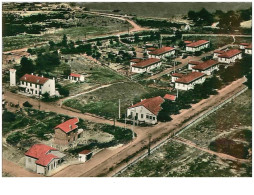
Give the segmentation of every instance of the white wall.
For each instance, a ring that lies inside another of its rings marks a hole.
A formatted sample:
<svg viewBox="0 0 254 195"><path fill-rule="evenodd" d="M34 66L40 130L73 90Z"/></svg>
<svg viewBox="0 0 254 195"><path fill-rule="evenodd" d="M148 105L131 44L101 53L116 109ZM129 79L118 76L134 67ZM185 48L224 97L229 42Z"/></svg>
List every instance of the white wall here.
<svg viewBox="0 0 254 195"><path fill-rule="evenodd" d="M55 94L55 80L53 79L49 79L47 82L42 85L42 94L46 93L47 92L51 95L49 96L54 96Z"/></svg>
<svg viewBox="0 0 254 195"><path fill-rule="evenodd" d="M16 70L10 70L10 86L16 86Z"/></svg>
<svg viewBox="0 0 254 195"><path fill-rule="evenodd" d="M171 50L173 51L170 51L161 55L155 55L149 54L149 58L153 58L162 59L164 57L172 56L175 55L175 50Z"/></svg>
<svg viewBox="0 0 254 195"><path fill-rule="evenodd" d="M25 164L26 168L35 172L36 172L36 163L35 162L37 159L26 156L25 157Z"/></svg>
<svg viewBox="0 0 254 195"><path fill-rule="evenodd" d="M175 82L175 80L176 80L180 77L171 76L171 82Z"/></svg>
<svg viewBox="0 0 254 195"><path fill-rule="evenodd" d="M252 49L245 49L245 54L252 54Z"/></svg>
<svg viewBox="0 0 254 195"><path fill-rule="evenodd" d="M205 81L205 77L204 76L199 79L194 81L194 82L187 84L181 83L177 83L176 81L175 85L175 88L181 90L187 90L194 89L194 86L197 84L201 84Z"/></svg>
<svg viewBox="0 0 254 195"><path fill-rule="evenodd" d="M157 116L152 113L147 109L143 106L137 106L139 107L129 108L127 110L127 116L130 117L128 116L133 116L133 117L137 116L137 120L140 121L152 124L156 124L157 122Z"/></svg>
<svg viewBox="0 0 254 195"><path fill-rule="evenodd" d="M218 57L218 61L222 63L227 63L228 64L234 62L236 61L234 60L241 59L242 59L242 53L241 53L237 55L236 55L231 58L228 58Z"/></svg>
<svg viewBox="0 0 254 195"><path fill-rule="evenodd" d="M161 66L162 63L160 62L155 64L154 64L150 66L144 68L140 68L131 66L131 71L137 73L142 73L147 72L151 70Z"/></svg>
<svg viewBox="0 0 254 195"><path fill-rule="evenodd" d="M217 66L213 66L208 69L202 71L193 69L193 72L199 72L203 73L207 75L211 75L212 74L214 70L219 70L219 65L215 65Z"/></svg>
<svg viewBox="0 0 254 195"><path fill-rule="evenodd" d="M204 49L209 47L209 43L196 47L190 47L186 46L186 51L193 52L200 51Z"/></svg>

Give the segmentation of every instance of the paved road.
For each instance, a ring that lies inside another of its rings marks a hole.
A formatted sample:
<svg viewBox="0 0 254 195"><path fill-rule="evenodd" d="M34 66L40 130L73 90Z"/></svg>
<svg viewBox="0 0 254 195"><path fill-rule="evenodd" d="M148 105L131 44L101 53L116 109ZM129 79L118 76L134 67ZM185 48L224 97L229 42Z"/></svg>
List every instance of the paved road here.
<svg viewBox="0 0 254 195"><path fill-rule="evenodd" d="M174 119L170 122L160 123L153 127L137 127L136 130L140 128L140 133L137 138L130 143L119 148L108 151L108 149L103 152L103 153L95 155L92 160L80 165L70 166L56 174L54 176L60 177L73 176L71 177L80 176L86 177L91 176L99 176L107 173L110 168L113 167L115 168L121 162L130 156L134 154L142 148L147 146L150 133L152 136L152 141L162 137L163 135L167 136L172 133L181 129L187 122L184 122L192 117L198 117L204 111L215 106L226 99L245 87L241 84L246 80L243 78L234 82L230 85L220 90L218 95L212 96L210 98L203 100L196 104L192 105L192 109L184 110L179 114L172 117ZM127 163L123 163L122 167L123 166ZM116 168L122 168L120 166Z"/></svg>

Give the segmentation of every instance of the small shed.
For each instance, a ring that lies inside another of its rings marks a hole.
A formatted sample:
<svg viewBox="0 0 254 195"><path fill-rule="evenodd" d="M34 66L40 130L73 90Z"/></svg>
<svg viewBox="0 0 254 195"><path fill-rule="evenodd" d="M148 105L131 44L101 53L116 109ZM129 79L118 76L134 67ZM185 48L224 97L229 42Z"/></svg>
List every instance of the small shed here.
<svg viewBox="0 0 254 195"><path fill-rule="evenodd" d="M78 156L79 160L79 161L84 162L85 162L91 158L93 154L92 151L88 150L84 150L79 153L79 158Z"/></svg>

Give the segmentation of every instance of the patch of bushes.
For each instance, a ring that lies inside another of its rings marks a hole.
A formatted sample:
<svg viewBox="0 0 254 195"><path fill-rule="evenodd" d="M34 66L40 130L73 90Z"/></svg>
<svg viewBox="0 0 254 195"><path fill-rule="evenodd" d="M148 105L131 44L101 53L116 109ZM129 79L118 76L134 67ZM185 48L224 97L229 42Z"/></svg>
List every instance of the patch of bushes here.
<svg viewBox="0 0 254 195"><path fill-rule="evenodd" d="M33 107L28 101L27 101L23 103L23 106L26 107L30 108Z"/></svg>
<svg viewBox="0 0 254 195"><path fill-rule="evenodd" d="M20 132L15 132L13 133L7 137L6 141L8 141L6 142L12 145L16 145L22 140L29 139L29 136L26 134L24 134Z"/></svg>

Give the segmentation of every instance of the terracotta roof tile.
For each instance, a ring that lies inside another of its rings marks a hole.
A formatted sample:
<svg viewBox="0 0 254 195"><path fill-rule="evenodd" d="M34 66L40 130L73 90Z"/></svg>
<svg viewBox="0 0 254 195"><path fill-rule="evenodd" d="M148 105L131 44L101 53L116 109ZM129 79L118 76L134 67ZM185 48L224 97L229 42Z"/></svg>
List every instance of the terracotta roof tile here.
<svg viewBox="0 0 254 195"><path fill-rule="evenodd" d="M204 73L196 72L192 72L190 73L186 75L185 75L182 77L176 80L175 82L179 83L183 83L187 84L192 82L199 78L203 77L204 76L206 75Z"/></svg>
<svg viewBox="0 0 254 195"><path fill-rule="evenodd" d="M72 73L71 72L70 76L75 77L80 77L81 75L80 74Z"/></svg>
<svg viewBox="0 0 254 195"><path fill-rule="evenodd" d="M252 49L252 44L251 44L247 46L246 45L245 49Z"/></svg>
<svg viewBox="0 0 254 195"><path fill-rule="evenodd" d="M192 43L185 45L188 47L197 47L204 44L209 43L209 41L205 40L199 40L195 42L192 42Z"/></svg>
<svg viewBox="0 0 254 195"><path fill-rule="evenodd" d="M179 77L180 78L184 76L184 74L178 73L174 73L170 76Z"/></svg>
<svg viewBox="0 0 254 195"><path fill-rule="evenodd" d="M58 150L54 148L43 144L36 144L32 146L25 154L27 156L34 157L32 158L37 158L37 159L42 156L44 155L51 150Z"/></svg>
<svg viewBox="0 0 254 195"><path fill-rule="evenodd" d="M145 60L143 60L137 63L132 65L134 67L142 68L153 65L154 64L161 62L160 61L160 59L154 58L149 58Z"/></svg>
<svg viewBox="0 0 254 195"><path fill-rule="evenodd" d="M147 48L148 51L153 51L157 49L158 48L152 47Z"/></svg>
<svg viewBox="0 0 254 195"><path fill-rule="evenodd" d="M176 95L166 94L165 93L164 99L171 100L171 101L175 101L176 99Z"/></svg>
<svg viewBox="0 0 254 195"><path fill-rule="evenodd" d="M189 61L188 64L198 65L199 64L203 62L199 61Z"/></svg>
<svg viewBox="0 0 254 195"><path fill-rule="evenodd" d="M149 54L154 55L161 55L170 51L175 50L175 48L171 47L163 47L158 49L157 49L151 52L149 52Z"/></svg>
<svg viewBox="0 0 254 195"><path fill-rule="evenodd" d="M138 63L138 62L142 61L142 59L134 58L136 59L131 59L130 62Z"/></svg>
<svg viewBox="0 0 254 195"><path fill-rule="evenodd" d="M219 63L215 60L208 60L204 62L197 65L192 68L194 69L201 70L205 70L213 66L218 64Z"/></svg>
<svg viewBox="0 0 254 195"><path fill-rule="evenodd" d="M89 150L84 150L78 153L81 154L88 154L92 152Z"/></svg>
<svg viewBox="0 0 254 195"><path fill-rule="evenodd" d="M34 75L26 74L20 78L20 81L25 81L30 83L39 84L43 84L45 83L50 79L43 77L38 76Z"/></svg>
<svg viewBox="0 0 254 195"><path fill-rule="evenodd" d="M218 57L226 58L230 58L240 53L241 53L241 51L237 49L232 49L227 51L225 51L222 55L221 53Z"/></svg>
<svg viewBox="0 0 254 195"><path fill-rule="evenodd" d="M72 118L74 119L70 119L62 123L55 127L55 129L58 128L65 132L65 133L69 133L69 132L74 130L79 127L75 124L79 122L79 119L77 118Z"/></svg>
<svg viewBox="0 0 254 195"><path fill-rule="evenodd" d="M140 106L144 106L146 108L155 115L157 115L162 108L161 109L161 105L164 101L164 99L160 96L156 96L158 97L154 97L152 98L146 99L130 107L131 108Z"/></svg>
<svg viewBox="0 0 254 195"><path fill-rule="evenodd" d="M47 166L53 159L58 159L58 157L52 154L46 154L48 155L43 155L39 157L39 159L35 161L35 163L43 166Z"/></svg>
<svg viewBox="0 0 254 195"><path fill-rule="evenodd" d="M248 43L241 43L238 45L248 46L250 44Z"/></svg>

